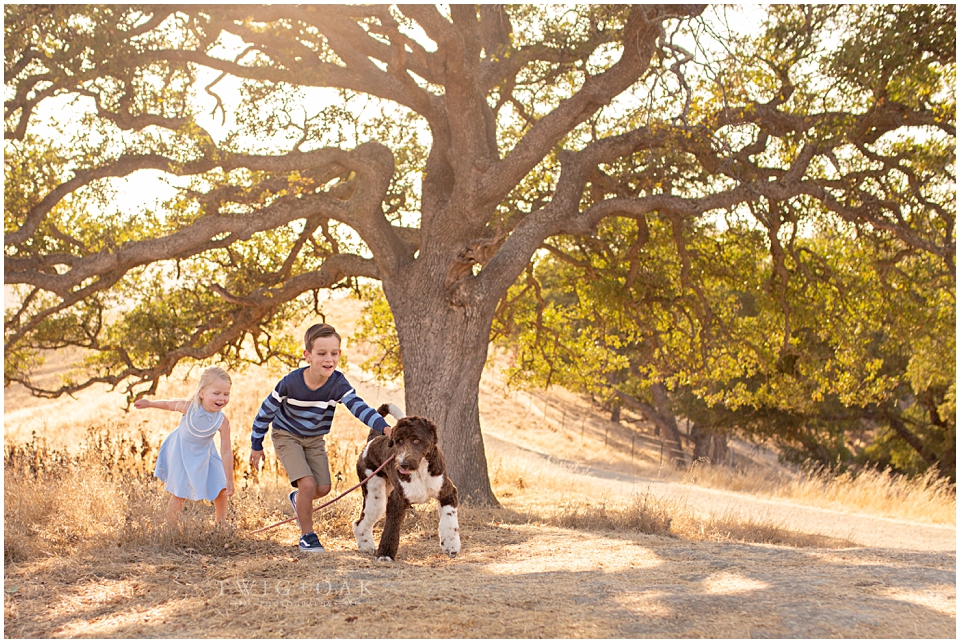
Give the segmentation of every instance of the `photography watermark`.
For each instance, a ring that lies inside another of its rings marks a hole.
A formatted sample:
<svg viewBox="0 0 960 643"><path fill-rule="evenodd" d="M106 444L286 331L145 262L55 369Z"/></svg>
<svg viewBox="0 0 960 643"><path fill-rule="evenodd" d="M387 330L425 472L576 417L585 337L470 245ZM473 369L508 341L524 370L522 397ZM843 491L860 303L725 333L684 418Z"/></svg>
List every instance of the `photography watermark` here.
<svg viewBox="0 0 960 643"><path fill-rule="evenodd" d="M292 581L281 579L242 579L218 580L218 597L227 600L234 606L309 607L357 604L373 596L370 582L366 580L352 580L346 579L310 581Z"/></svg>

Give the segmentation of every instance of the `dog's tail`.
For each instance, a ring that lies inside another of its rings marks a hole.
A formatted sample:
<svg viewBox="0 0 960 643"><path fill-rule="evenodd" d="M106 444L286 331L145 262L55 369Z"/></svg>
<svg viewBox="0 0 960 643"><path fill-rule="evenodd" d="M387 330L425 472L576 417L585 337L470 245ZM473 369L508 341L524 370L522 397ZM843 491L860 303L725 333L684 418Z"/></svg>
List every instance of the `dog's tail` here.
<svg viewBox="0 0 960 643"><path fill-rule="evenodd" d="M386 403L377 408L377 412L382 416L386 417L388 414L393 416L397 420L405 418L405 414L395 403Z"/></svg>

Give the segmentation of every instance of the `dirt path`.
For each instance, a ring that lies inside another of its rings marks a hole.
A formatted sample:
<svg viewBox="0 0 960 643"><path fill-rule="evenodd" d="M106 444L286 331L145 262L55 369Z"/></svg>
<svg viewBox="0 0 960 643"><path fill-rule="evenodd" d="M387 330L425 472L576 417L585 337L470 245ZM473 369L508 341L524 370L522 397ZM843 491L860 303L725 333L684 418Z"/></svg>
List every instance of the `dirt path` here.
<svg viewBox="0 0 960 643"><path fill-rule="evenodd" d="M759 519L790 530L847 540L867 547L955 553L957 540L955 526L926 524L807 506L783 500L760 499L750 495L665 481L647 477L634 476L583 465L519 446L510 441L485 433L485 445L494 453L520 455L539 460L542 466L554 467L565 472L573 479L583 479L602 486L614 494L626 497L647 493L683 504L707 515L720 516L740 516Z"/></svg>

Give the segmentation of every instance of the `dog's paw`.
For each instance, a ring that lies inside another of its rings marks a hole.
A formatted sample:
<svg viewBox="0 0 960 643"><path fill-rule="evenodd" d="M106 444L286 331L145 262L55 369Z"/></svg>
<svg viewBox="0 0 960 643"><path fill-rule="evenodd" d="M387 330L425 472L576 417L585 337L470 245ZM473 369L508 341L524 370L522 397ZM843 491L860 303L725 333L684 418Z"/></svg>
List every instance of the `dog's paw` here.
<svg viewBox="0 0 960 643"><path fill-rule="evenodd" d="M358 548L362 552L370 554L374 553L376 548L371 534L360 528L358 523L354 523L353 529Z"/></svg>
<svg viewBox="0 0 960 643"><path fill-rule="evenodd" d="M457 509L452 507L442 507L441 510L440 526L439 531L441 550L449 556L454 557L461 551L461 543L459 525L457 514Z"/></svg>
<svg viewBox="0 0 960 643"><path fill-rule="evenodd" d="M461 541L458 527L453 527L442 530L440 534L440 540L441 550L450 557L455 557L461 551Z"/></svg>
<svg viewBox="0 0 960 643"><path fill-rule="evenodd" d="M441 541L441 550L446 554L452 558L457 556L460 552L461 546L459 538L457 538L451 541Z"/></svg>

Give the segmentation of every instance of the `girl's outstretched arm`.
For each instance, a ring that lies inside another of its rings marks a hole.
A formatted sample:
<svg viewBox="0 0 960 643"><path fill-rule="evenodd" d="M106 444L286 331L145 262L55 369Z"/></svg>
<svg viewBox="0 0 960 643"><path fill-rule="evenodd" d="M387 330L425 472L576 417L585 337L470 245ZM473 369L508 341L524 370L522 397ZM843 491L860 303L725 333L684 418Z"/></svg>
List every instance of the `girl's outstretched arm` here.
<svg viewBox="0 0 960 643"><path fill-rule="evenodd" d="M185 413L188 409L190 404L189 400L178 399L172 400L160 400L152 401L144 399L139 399L134 402L134 407L138 409L151 408L155 408L163 410Z"/></svg>
<svg viewBox="0 0 960 643"><path fill-rule="evenodd" d="M235 491L234 482L234 461L230 435L230 429L228 417L224 417L219 429L221 438L220 443L220 452L226 480L226 495L229 496L233 495Z"/></svg>

